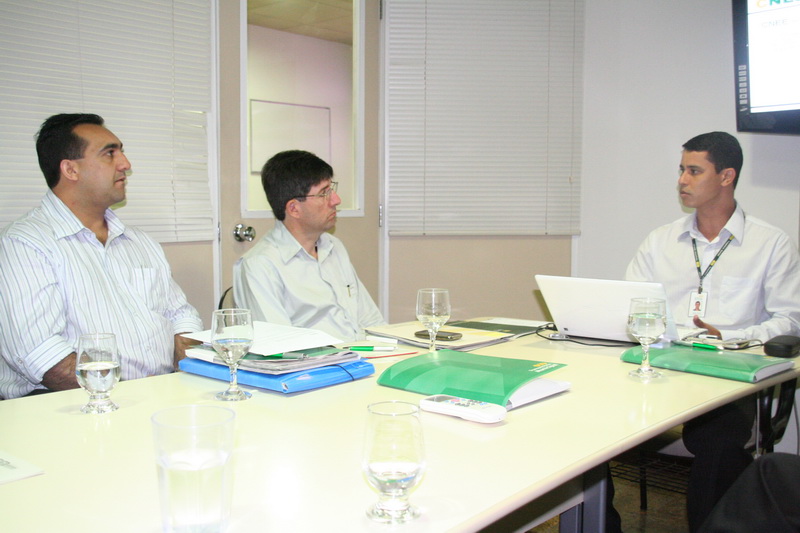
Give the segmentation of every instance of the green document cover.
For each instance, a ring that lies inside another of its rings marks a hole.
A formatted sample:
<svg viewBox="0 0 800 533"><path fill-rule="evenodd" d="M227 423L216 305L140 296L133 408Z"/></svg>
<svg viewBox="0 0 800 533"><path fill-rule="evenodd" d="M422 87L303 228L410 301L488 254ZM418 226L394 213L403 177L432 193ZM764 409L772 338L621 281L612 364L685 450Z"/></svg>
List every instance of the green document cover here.
<svg viewBox="0 0 800 533"><path fill-rule="evenodd" d="M401 389L426 395L444 394L497 404L511 408L569 389L569 383L550 380L535 380L541 376L564 366L565 364L487 356L451 350L440 350L407 359L397 363L385 370L377 380L380 385Z"/></svg>
<svg viewBox="0 0 800 533"><path fill-rule="evenodd" d="M753 383L765 378L792 368L795 361L765 355L743 352L701 349L677 345L673 345L667 348L650 348L650 364L655 367ZM624 351L620 359L626 362L640 364L642 357L642 350L641 345Z"/></svg>

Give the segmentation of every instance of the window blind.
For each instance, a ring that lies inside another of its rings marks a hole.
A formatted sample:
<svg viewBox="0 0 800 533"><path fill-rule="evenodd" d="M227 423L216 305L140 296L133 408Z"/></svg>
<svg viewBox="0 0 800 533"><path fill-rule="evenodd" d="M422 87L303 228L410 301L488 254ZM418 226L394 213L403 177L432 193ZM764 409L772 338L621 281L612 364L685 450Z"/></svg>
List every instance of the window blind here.
<svg viewBox="0 0 800 533"><path fill-rule="evenodd" d="M92 112L104 117L107 127L120 138L132 166L125 204L115 211L125 222L141 228L160 242L211 240L215 236L209 181L209 134L213 79L213 2L206 0L167 0L130 2L125 0L0 0L0 143L0 228L37 206L47 187L36 160L34 136L44 119L55 113Z"/></svg>
<svg viewBox="0 0 800 533"><path fill-rule="evenodd" d="M387 0L385 4L385 50L384 94L386 105L386 216L389 235L566 235L579 233L583 30L583 0Z"/></svg>

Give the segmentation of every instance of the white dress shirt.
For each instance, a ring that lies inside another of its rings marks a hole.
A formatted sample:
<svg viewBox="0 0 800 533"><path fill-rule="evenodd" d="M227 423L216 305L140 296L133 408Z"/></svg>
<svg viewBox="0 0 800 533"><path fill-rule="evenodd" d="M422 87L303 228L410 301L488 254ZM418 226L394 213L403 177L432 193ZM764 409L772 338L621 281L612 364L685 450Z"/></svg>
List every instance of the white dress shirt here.
<svg viewBox="0 0 800 533"><path fill-rule="evenodd" d="M701 320L719 329L724 339L737 337L754 338L766 341L778 335L800 335L800 261L797 250L783 231L743 212L739 205L718 236L710 242L697 229L696 215L692 214L654 230L644 241L627 269L625 278L629 280L661 282L665 287L670 307L677 325L691 327L693 315L690 311L690 295L699 288L699 277L695 263L692 238L696 239L702 273L730 236L735 236L703 281L703 292L707 293L706 314Z"/></svg>
<svg viewBox="0 0 800 533"><path fill-rule="evenodd" d="M344 246L339 239L327 233L322 234L317 243L317 259L310 255L291 234L282 222L276 220L274 228L234 264L234 299L238 307L250 309L254 320L322 330L344 341L364 339L364 328L385 322L379 310L358 277Z"/></svg>
<svg viewBox="0 0 800 533"><path fill-rule="evenodd" d="M96 238L52 191L48 191L40 206L6 228L0 236L0 398L16 398L41 387L43 374L75 350L80 334L104 332L115 333L120 356L122 380L173 372L174 334L202 330L202 320L172 278L170 268L159 244L138 229L125 226L111 210L105 211L109 232L105 246Z"/></svg>

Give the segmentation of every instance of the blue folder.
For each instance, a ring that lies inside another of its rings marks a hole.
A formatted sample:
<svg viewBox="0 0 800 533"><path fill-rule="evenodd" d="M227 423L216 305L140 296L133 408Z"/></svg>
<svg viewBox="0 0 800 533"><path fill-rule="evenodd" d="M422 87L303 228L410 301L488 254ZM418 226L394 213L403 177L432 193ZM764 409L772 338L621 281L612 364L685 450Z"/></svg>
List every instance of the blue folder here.
<svg viewBox="0 0 800 533"><path fill-rule="evenodd" d="M356 360L333 365L324 366L290 373L275 375L239 369L237 373L238 382L241 384L283 393L290 393L316 389L373 375L375 370L373 364L364 360ZM225 381L230 380L230 372L227 366L188 357L179 361L179 368L183 371Z"/></svg>

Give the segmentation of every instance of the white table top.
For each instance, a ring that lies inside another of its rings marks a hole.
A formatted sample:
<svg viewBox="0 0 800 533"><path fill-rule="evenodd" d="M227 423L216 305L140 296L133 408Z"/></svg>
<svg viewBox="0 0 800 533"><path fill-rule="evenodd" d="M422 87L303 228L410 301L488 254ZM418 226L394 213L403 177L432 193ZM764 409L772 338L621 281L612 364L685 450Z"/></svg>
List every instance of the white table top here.
<svg viewBox="0 0 800 533"><path fill-rule="evenodd" d="M620 348L591 348L544 340L534 336L476 351L483 354L567 363L549 376L573 383L570 392L510 411L504 423L484 425L426 412L421 413L428 463L426 476L410 500L423 511L420 519L394 530L414 532L475 531L554 488L655 435L701 413L789 377L786 373L757 385L668 371L665 378L644 385L626 376L634 366L619 361ZM159 500L150 417L157 409L199 402L221 405L212 395L226 387L224 382L182 373L119 383L112 396L121 409L105 415L82 415L78 410L88 399L83 389L0 402L0 449L43 468L45 474L0 485L0 524L4 531L52 532L160 532ZM377 375L399 358L374 359L376 374L370 378L291 396L254 389L253 399L227 405L237 412L234 500L230 532L259 531L386 531L385 527L369 522L363 511L377 499L360 474L360 456L368 403L394 399L418 402L420 395L376 385Z"/></svg>

